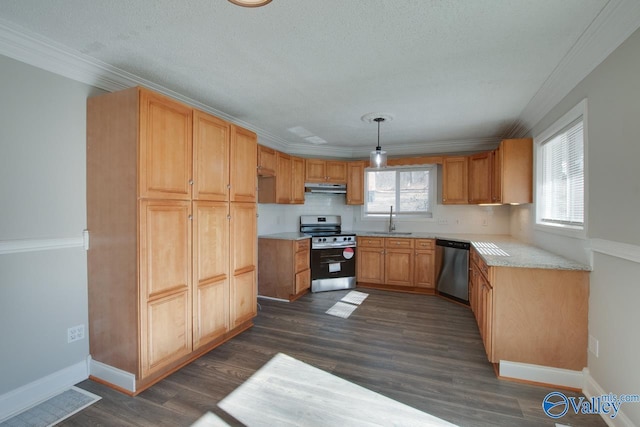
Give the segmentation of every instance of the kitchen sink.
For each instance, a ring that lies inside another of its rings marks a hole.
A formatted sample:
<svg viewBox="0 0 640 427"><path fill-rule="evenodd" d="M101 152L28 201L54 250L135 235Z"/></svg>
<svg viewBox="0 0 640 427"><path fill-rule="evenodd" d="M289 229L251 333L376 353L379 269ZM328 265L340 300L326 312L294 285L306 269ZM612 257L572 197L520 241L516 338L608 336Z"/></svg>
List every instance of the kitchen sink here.
<svg viewBox="0 0 640 427"><path fill-rule="evenodd" d="M386 232L382 231L384 232L371 232L371 234L382 235L391 235L389 236L398 235L410 235L413 233L409 232L394 232L396 231L390 232Z"/></svg>

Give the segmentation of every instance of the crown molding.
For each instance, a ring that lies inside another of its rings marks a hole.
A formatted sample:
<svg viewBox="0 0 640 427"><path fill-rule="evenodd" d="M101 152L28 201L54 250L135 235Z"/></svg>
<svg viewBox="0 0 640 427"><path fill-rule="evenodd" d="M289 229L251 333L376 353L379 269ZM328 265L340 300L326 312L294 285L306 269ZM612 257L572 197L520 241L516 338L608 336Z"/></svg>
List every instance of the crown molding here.
<svg viewBox="0 0 640 427"><path fill-rule="evenodd" d="M349 148L338 146L308 146L292 142L272 134L267 131L214 108L138 76L97 60L24 28L0 18L0 54L68 78L111 92L139 85L146 87L255 132L260 143L282 151L301 154L343 157L355 157L368 156L369 149L362 147ZM506 138L523 137L585 77L640 26L640 3L636 0L610 0L545 82L525 108L519 118L507 132ZM392 155L429 154L445 150L454 152L477 151L482 140L438 141L421 144L410 144L394 146ZM494 140L485 144L496 144Z"/></svg>
<svg viewBox="0 0 640 427"><path fill-rule="evenodd" d="M580 37L543 84L522 112L518 120L510 130L507 138L515 138L527 136L533 127L574 88L632 34L640 27L640 3L636 0L610 0Z"/></svg>

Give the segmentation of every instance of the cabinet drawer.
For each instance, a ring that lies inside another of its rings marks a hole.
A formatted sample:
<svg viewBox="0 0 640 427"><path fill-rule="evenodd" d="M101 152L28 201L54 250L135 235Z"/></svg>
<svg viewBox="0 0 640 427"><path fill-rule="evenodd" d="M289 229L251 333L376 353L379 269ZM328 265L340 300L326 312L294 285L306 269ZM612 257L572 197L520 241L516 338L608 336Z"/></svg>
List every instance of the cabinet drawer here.
<svg viewBox="0 0 640 427"><path fill-rule="evenodd" d="M414 246L414 239L410 238L386 238L386 240L385 244L386 248L413 248Z"/></svg>
<svg viewBox="0 0 640 427"><path fill-rule="evenodd" d="M310 268L310 252L307 250L304 251L296 252L294 257L295 259L295 271L296 273Z"/></svg>
<svg viewBox="0 0 640 427"><path fill-rule="evenodd" d="M295 295L305 290L310 288L310 269L308 269L295 274Z"/></svg>
<svg viewBox="0 0 640 427"><path fill-rule="evenodd" d="M358 237L357 239L357 243L358 247L365 247L380 248L384 247L384 238L370 237Z"/></svg>
<svg viewBox="0 0 640 427"><path fill-rule="evenodd" d="M435 243L433 239L416 239L415 242L415 248L418 249L423 249L427 250L430 249L434 249L435 245Z"/></svg>
<svg viewBox="0 0 640 427"><path fill-rule="evenodd" d="M310 239L304 239L302 240L298 240L294 242L294 252L297 252L310 249Z"/></svg>

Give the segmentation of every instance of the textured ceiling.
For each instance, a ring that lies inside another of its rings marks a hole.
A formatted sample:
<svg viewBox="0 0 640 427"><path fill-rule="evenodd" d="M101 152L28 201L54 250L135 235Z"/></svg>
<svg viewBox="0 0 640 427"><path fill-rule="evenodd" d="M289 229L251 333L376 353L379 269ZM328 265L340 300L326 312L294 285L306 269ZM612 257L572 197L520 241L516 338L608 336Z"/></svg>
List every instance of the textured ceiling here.
<svg viewBox="0 0 640 427"><path fill-rule="evenodd" d="M376 112L393 115L393 121L382 124L381 143L390 154L468 151L474 141L478 150L506 135L518 124L519 117L538 91L607 4L608 0L275 0L263 8L241 8L223 0L102 0L4 0L0 2L0 16L8 22L179 93L259 129L290 152L305 151L307 136L317 136L328 143L313 147L318 154L363 156L376 145L377 125L360 120L365 113Z"/></svg>

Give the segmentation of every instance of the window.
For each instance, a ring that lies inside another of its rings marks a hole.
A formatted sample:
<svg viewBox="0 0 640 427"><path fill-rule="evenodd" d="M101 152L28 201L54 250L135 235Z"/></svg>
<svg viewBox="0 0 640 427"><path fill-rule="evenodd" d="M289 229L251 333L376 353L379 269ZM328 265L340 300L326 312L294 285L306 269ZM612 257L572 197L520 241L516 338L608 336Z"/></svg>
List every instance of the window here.
<svg viewBox="0 0 640 427"><path fill-rule="evenodd" d="M388 215L391 207L393 207L393 211L398 217L407 216L419 216L428 218L432 217L433 204L435 203L436 169L432 164L427 166L387 168L382 170L371 169L366 171L366 187L364 214L370 217Z"/></svg>
<svg viewBox="0 0 640 427"><path fill-rule="evenodd" d="M568 113L540 138L537 138L537 189L536 193L537 207L537 224L550 227L562 228L568 230L584 230L585 226L585 139L584 132L585 112L586 114L584 101Z"/></svg>

